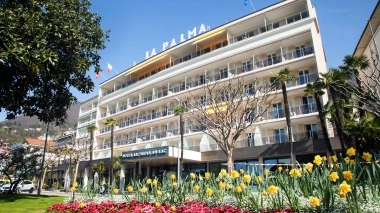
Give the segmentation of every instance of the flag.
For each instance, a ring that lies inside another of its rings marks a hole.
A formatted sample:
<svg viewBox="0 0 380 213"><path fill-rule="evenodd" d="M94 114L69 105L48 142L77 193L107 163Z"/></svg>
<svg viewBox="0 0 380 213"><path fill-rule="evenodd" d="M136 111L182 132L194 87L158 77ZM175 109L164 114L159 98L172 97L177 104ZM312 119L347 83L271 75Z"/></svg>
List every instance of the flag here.
<svg viewBox="0 0 380 213"><path fill-rule="evenodd" d="M244 5L247 6L248 2L248 0L244 0Z"/></svg>
<svg viewBox="0 0 380 213"><path fill-rule="evenodd" d="M112 70L112 66L108 63L107 71L110 72Z"/></svg>
<svg viewBox="0 0 380 213"><path fill-rule="evenodd" d="M100 72L96 73L96 79L98 79L100 74Z"/></svg>

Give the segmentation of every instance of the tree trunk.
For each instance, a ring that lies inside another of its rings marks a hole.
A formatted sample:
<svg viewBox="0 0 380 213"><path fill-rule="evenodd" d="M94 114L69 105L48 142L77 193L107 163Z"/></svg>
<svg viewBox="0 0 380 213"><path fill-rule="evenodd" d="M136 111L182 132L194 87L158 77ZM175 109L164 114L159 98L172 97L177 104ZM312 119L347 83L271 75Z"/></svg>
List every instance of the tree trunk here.
<svg viewBox="0 0 380 213"><path fill-rule="evenodd" d="M114 145L113 141L113 137L114 125L111 125L111 141L110 139L111 143L110 147L111 149L110 164L110 171L109 169L110 175L109 174L110 182L109 186L112 186L113 182L113 145Z"/></svg>
<svg viewBox="0 0 380 213"><path fill-rule="evenodd" d="M342 118L339 103L337 99L337 95L335 89L331 86L329 86L329 90L332 97L335 109L335 115L337 119L335 120L338 135L343 153L342 151L343 157L345 157L346 147L345 141L343 135Z"/></svg>
<svg viewBox="0 0 380 213"><path fill-rule="evenodd" d="M181 113L179 118L180 120L180 129L181 145L181 149L180 164L179 177L182 178L183 162L183 157L184 147L183 134L184 136L183 128L182 115Z"/></svg>
<svg viewBox="0 0 380 213"><path fill-rule="evenodd" d="M283 82L281 83L283 96L284 100L284 104L286 120L288 133L288 140L290 152L290 158L291 164L294 164L293 149L292 131L291 127L290 112L288 100L287 93L286 85L285 82Z"/></svg>
<svg viewBox="0 0 380 213"><path fill-rule="evenodd" d="M54 182L53 179L53 165L51 168L51 172L50 177L51 181L49 187L50 189L52 187Z"/></svg>
<svg viewBox="0 0 380 213"><path fill-rule="evenodd" d="M227 169L229 174L231 174L234 169L234 164L232 156L233 152L233 148L231 151L228 151L227 158Z"/></svg>
<svg viewBox="0 0 380 213"><path fill-rule="evenodd" d="M328 132L325 120L322 116L323 112L322 111L322 105L320 99L320 98L317 92L315 92L314 95L314 99L315 99L318 111L323 134L326 145L331 156L332 154L333 156L333 151L330 140L328 134Z"/></svg>
<svg viewBox="0 0 380 213"><path fill-rule="evenodd" d="M80 161L78 159L76 162L76 167L73 181L73 186L75 184L77 177L79 165Z"/></svg>
<svg viewBox="0 0 380 213"><path fill-rule="evenodd" d="M89 178L87 179L92 180L93 178L92 174L93 166L93 131L91 131L90 136L90 151L89 155L90 153L89 159L90 163L89 161L89 172L88 176ZM93 182L92 187L94 187L94 183Z"/></svg>
<svg viewBox="0 0 380 213"><path fill-rule="evenodd" d="M44 169L41 183L40 188L41 186L40 191L41 191L43 187L42 187L44 183L44 180L46 175L47 169L47 165Z"/></svg>

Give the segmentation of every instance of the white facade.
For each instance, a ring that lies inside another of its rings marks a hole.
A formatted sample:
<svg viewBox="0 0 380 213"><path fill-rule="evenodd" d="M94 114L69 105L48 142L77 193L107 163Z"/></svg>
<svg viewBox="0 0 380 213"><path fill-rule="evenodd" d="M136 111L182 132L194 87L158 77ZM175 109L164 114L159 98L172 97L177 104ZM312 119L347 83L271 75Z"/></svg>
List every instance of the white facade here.
<svg viewBox="0 0 380 213"><path fill-rule="evenodd" d="M138 64L100 85L96 123L99 129L96 133L96 144L97 148L94 152L94 159L110 158L110 128L105 125L106 118L117 119L119 124L114 131L114 152L117 156L134 151L144 155L144 150L169 146L169 152L165 157L136 160L126 160L123 169L131 168L140 175L142 168L149 177L151 168L155 166L175 164L178 156L178 117L174 116L173 111L180 104L175 98L182 100L190 93L197 94L205 83L231 77L235 75L242 76L248 82L256 78L261 82L267 82L272 75L289 66L298 79L287 84L294 140L298 142L302 141L313 146L312 140L320 140L323 148L323 139L316 106L312 97L305 97L306 83L315 81L321 74L327 72L324 52L315 9L309 0L287 0L240 18L185 41ZM248 131L241 137L234 155L235 160L250 158L262 163L268 155L273 147L284 143L286 133L285 110L280 89L277 96L259 128ZM215 161L226 161L220 157L220 148L201 131L202 127L190 118L185 118L185 162L190 164L207 163ZM313 149L308 148L300 149L301 154L327 153L324 148L318 149L315 143ZM276 156L289 156L288 152L280 151ZM333 129L329 125L329 135L334 137ZM322 98L326 104L327 95Z"/></svg>
<svg viewBox="0 0 380 213"><path fill-rule="evenodd" d="M88 148L89 144L90 135L87 131L86 127L90 125L95 125L96 123L96 119L98 103L98 97L96 96L94 97L89 99L81 103L79 114L77 127L76 138L77 144L80 149L84 149Z"/></svg>

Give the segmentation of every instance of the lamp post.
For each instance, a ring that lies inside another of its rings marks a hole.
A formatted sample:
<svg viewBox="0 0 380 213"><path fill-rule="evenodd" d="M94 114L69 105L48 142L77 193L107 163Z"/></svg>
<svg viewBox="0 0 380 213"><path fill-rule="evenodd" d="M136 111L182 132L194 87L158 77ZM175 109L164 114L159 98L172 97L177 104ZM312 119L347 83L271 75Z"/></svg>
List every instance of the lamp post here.
<svg viewBox="0 0 380 213"><path fill-rule="evenodd" d="M41 167L40 175L38 184L37 195L40 195L41 193L42 184L43 170L45 162L45 157L47 145L48 134L49 126L49 121L47 124L46 130L46 134L45 138L43 154L42 158Z"/></svg>
<svg viewBox="0 0 380 213"><path fill-rule="evenodd" d="M180 165L181 167L180 162L180 137L181 125L180 120L181 122L181 117L180 117L178 122L179 124L178 128L179 130L178 138L177 155L177 181L179 185L180 181L180 178L181 180L180 173L181 173L180 168L181 170ZM176 100L181 104L180 98L179 100L176 96L175 99Z"/></svg>

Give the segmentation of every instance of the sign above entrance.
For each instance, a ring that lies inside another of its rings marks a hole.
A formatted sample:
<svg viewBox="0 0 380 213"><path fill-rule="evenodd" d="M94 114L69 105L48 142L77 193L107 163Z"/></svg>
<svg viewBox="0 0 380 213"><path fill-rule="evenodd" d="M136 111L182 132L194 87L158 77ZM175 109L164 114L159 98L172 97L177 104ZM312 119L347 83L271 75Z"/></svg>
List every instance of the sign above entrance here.
<svg viewBox="0 0 380 213"><path fill-rule="evenodd" d="M122 152L122 160L131 160L142 159L159 157L163 157L168 156L169 152L169 146L165 146L161 147L151 148L141 150L131 151L126 152Z"/></svg>

